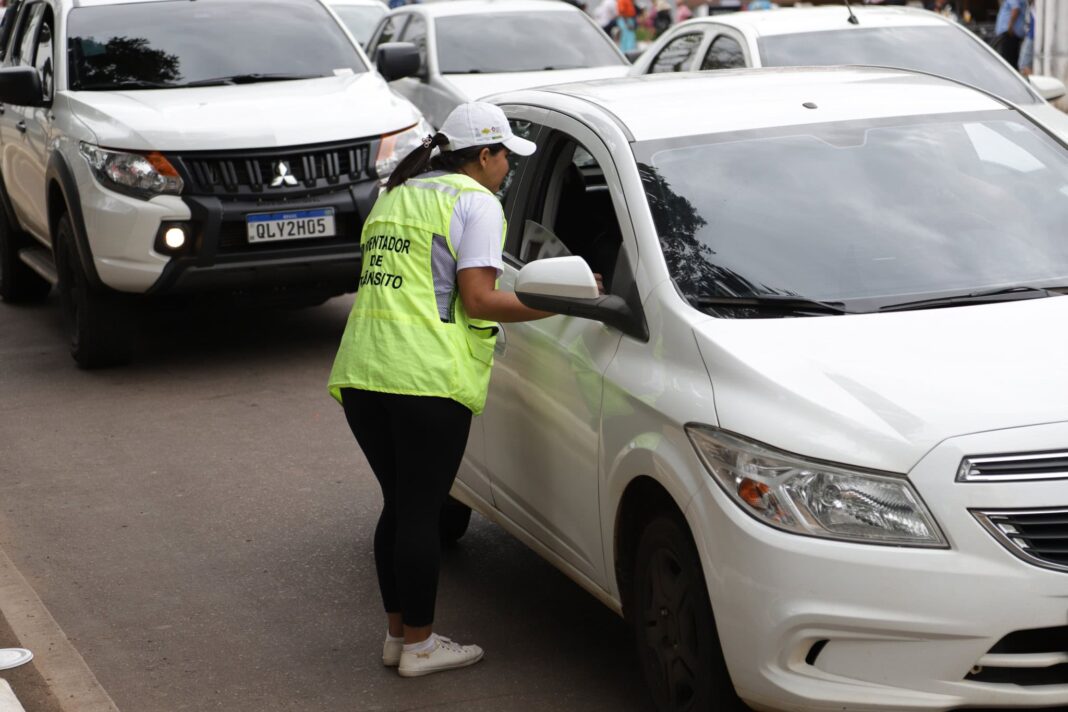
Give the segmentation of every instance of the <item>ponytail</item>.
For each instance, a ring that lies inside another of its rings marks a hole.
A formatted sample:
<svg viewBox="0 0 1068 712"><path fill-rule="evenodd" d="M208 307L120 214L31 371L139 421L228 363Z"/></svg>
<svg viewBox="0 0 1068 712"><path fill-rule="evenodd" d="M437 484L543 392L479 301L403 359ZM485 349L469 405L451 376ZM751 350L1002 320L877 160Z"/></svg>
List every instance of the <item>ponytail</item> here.
<svg viewBox="0 0 1068 712"><path fill-rule="evenodd" d="M401 160L388 179L386 185L386 191L390 190L402 184L410 178L425 172L429 169L432 152L434 148L448 143L448 138L441 132L426 136L421 145L412 150L405 158Z"/></svg>

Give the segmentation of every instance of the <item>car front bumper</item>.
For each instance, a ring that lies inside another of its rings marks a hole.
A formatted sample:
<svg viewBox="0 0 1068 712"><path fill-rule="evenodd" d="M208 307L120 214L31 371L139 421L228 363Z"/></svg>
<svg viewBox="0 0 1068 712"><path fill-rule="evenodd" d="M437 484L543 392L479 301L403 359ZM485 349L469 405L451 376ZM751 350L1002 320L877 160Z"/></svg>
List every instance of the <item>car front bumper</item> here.
<svg viewBox="0 0 1068 712"><path fill-rule="evenodd" d="M1058 654L1068 655L1068 573L1031 565L1017 557L982 527L972 510L1068 506L1068 481L965 483L954 481L962 457L975 454L1034 452L1063 449L1068 442L1068 424L1055 424L955 438L942 443L908 474L949 539L949 549L926 549L854 544L789 534L766 526L741 511L710 479L685 512L695 533L728 666L738 693L754 708L772 710L947 710L966 707L1032 708L1068 704L1068 667L1057 667ZM1015 645L1015 655L991 656L1000 642L1028 630L1033 650ZM990 661L997 662L998 676L990 678Z"/></svg>

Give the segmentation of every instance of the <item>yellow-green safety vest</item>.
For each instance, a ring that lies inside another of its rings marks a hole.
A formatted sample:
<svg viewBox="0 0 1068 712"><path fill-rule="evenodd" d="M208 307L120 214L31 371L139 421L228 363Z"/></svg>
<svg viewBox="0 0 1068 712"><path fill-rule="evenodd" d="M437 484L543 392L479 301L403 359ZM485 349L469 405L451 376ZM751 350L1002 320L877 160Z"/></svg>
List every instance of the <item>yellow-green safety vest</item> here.
<svg viewBox="0 0 1068 712"><path fill-rule="evenodd" d="M469 318L454 287L450 321L441 320L435 295L431 256L435 235L443 238L454 260L457 256L449 233L454 206L462 193L472 191L492 193L467 175L452 173L440 176L408 179L405 183L380 195L365 222L361 236L362 268L357 293L329 379L328 390L339 401L342 387L390 393L451 398L478 414L484 409L498 326L494 322Z"/></svg>

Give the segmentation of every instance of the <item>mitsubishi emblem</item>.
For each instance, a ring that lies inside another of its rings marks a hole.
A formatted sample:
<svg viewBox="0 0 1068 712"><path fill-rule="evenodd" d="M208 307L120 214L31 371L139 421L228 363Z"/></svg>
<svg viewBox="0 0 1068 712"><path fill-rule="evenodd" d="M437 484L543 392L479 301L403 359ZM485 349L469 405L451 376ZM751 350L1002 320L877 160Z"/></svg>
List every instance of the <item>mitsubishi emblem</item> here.
<svg viewBox="0 0 1068 712"><path fill-rule="evenodd" d="M296 186L298 182L295 177L290 174L288 162L284 161L278 161L274 166L275 178L270 182L270 187L279 187L283 185L290 186Z"/></svg>

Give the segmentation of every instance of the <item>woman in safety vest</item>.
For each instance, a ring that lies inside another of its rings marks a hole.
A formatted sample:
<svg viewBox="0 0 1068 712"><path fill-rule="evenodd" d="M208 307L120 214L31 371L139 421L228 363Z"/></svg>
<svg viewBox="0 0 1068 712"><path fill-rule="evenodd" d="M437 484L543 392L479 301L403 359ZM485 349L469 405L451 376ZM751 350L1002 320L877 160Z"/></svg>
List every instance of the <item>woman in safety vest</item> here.
<svg viewBox="0 0 1068 712"><path fill-rule="evenodd" d="M361 237L363 260L358 291L329 380L330 393L342 403L347 420L383 491L384 505L373 539L379 585L389 623L382 663L398 667L400 676L417 676L474 664L484 652L476 645L459 645L432 632L440 553L439 514L457 473L467 442L472 415L483 411L499 322L527 321L549 315L522 305L513 293L496 290L496 282L501 271L506 219L496 193L509 171L508 154L531 155L536 144L514 135L500 107L475 101L455 108L436 135L429 136L398 165L366 220Z"/></svg>

